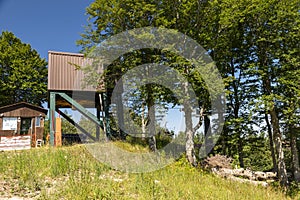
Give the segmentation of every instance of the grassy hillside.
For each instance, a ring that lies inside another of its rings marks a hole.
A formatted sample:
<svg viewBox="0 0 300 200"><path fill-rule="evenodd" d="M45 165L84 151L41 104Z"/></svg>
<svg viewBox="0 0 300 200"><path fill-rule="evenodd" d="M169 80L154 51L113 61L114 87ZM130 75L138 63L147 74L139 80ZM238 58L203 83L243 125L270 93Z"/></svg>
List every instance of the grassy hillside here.
<svg viewBox="0 0 300 200"><path fill-rule="evenodd" d="M96 161L83 146L79 145L71 147L53 148L45 147L41 148L15 152L0 152L0 197L10 197L14 196L41 199L130 199L217 199L228 199L232 200L237 199L255 199L259 200L268 199L289 199L281 193L274 191L274 189L233 182L219 178L195 168L191 168L186 161L182 159L163 169L151 173L129 174L113 170L106 166Z"/></svg>

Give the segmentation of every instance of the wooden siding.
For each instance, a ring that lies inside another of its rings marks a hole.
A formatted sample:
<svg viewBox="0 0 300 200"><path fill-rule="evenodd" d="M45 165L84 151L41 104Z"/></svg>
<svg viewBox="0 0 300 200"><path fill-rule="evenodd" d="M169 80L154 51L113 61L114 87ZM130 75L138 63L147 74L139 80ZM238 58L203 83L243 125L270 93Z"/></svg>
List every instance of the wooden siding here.
<svg viewBox="0 0 300 200"><path fill-rule="evenodd" d="M76 66L86 66L92 63L91 59L86 59L83 54L62 52L48 51L48 90L51 91L97 91L94 87L90 85L86 85L84 81L85 76L83 71L79 69L76 69ZM103 90L104 86L100 86L96 89L98 91ZM104 72L100 68L98 73Z"/></svg>
<svg viewBox="0 0 300 200"><path fill-rule="evenodd" d="M47 109L42 108L38 106L33 105L28 103L22 102L14 104L13 104L1 107L0 108L0 117L34 117L41 116L46 117L44 116L48 113Z"/></svg>
<svg viewBox="0 0 300 200"><path fill-rule="evenodd" d="M24 135L22 136L5 137L1 137L0 140L0 151L15 150L19 150L30 149L31 147L31 136L29 135Z"/></svg>
<svg viewBox="0 0 300 200"><path fill-rule="evenodd" d="M45 114L42 112L38 111L25 107L21 108L18 108L18 109L7 112L4 112L2 113L2 117L23 117L26 118L24 117L32 118L30 117L40 116L45 117Z"/></svg>
<svg viewBox="0 0 300 200"><path fill-rule="evenodd" d="M6 137L11 137L15 135L15 130L0 130L0 137L3 137L1 136Z"/></svg>

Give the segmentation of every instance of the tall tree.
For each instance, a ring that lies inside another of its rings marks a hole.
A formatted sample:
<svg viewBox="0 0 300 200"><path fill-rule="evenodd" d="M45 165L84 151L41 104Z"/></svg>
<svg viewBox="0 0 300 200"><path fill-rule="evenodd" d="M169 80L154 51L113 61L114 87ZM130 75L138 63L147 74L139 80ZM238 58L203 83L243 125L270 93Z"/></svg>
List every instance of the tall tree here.
<svg viewBox="0 0 300 200"><path fill-rule="evenodd" d="M41 106L44 101L46 101L47 95L47 63L45 59L40 58L39 54L34 50L33 50L29 44L22 43L14 34L10 32L4 31L0 36L0 77L1 75L0 84L0 106L23 101L37 105Z"/></svg>
<svg viewBox="0 0 300 200"><path fill-rule="evenodd" d="M291 140L293 152L294 176L298 177L299 160L297 161L297 133L295 129L299 123L299 19L300 2L296 0L251 0L173 1L169 0L157 1L137 1L129 0L108 2L101 0L97 0L86 10L90 18L90 23L78 44L82 46L84 51L88 52L96 44L111 36L126 30L148 26L163 27L175 29L189 36L205 47L215 62L226 83L228 98L227 122L222 136L223 152L232 156L238 155L240 166L244 166L244 149L252 141L262 140L263 136L257 132L267 128L274 167L278 172L279 179L282 185L287 185L286 167L284 162L283 139L287 138ZM208 113L210 104L209 98L200 75L193 71L193 65L167 52L161 51L157 53L160 57L153 59L143 57L148 49L123 56L116 62L120 67L113 67L110 72L118 77L135 64L142 64L141 60L156 61L171 66L182 74L193 85L193 89L199 94L203 109ZM186 154L191 163L195 163L193 136L193 128L191 124L190 110L184 108L187 122ZM183 100L182 104L189 108L188 102ZM206 115L206 122L210 121ZM139 58L134 60L132 57Z"/></svg>
<svg viewBox="0 0 300 200"><path fill-rule="evenodd" d="M300 54L300 31L299 33L300 25L300 1L282 1L277 4L276 8L277 12L275 17L271 19L274 29L278 31L276 46L273 50L278 62L281 66L278 70L278 76L277 80L279 85L277 91L276 91L278 102L280 109L278 109L281 114L281 120L284 132L286 133L285 137L289 138L291 147L291 159L293 176L296 182L300 182L300 177L299 156L298 154L299 150L296 145L299 138L300 102L299 98L300 94Z"/></svg>
<svg viewBox="0 0 300 200"><path fill-rule="evenodd" d="M130 0L122 1L112 1L108 2L101 0L96 0L87 10L91 20L91 22L87 28L86 33L82 35L82 39L78 41L78 44L83 46L83 51L88 52L92 49L94 45L108 38L108 37L121 32L135 28L138 28L146 26L163 26L169 28L175 28L182 32L187 34L190 36L197 33L192 32L188 28L193 26L193 22L189 22L189 14L196 13L194 9L194 5L199 5L197 1L188 2L160 1L151 1L147 2L143 1L134 1ZM128 66L133 67L134 63L141 64L151 61L157 61L161 63L165 63L171 60L177 60L178 56L174 56L171 58L163 60L162 56L162 52L151 49L136 51L137 54L129 54L124 56L118 61L121 68L114 67L108 70L113 73L121 75L129 69ZM188 148L187 151L190 162L194 164L196 163L194 152L193 135L193 129L191 121L191 111L187 108L189 106L186 101L184 104L186 108L184 110L187 121L187 143ZM179 62L179 71L183 73L187 78L190 74L190 66L181 64ZM151 95L146 95L147 108L151 107L155 101ZM155 54L159 54L159 59L151 59L151 55L143 56L149 52L149 51ZM126 58L135 55L136 60L126 65ZM146 93L153 92L153 87L147 87L145 91ZM153 119L153 112L149 110L148 114L152 114ZM185 25L189 24L188 27Z"/></svg>
<svg viewBox="0 0 300 200"><path fill-rule="evenodd" d="M251 12L247 11L247 15L252 21L249 25L250 34L253 39L252 42L252 50L256 67L255 68L262 84L261 85L262 100L269 115L271 120L271 125L273 133L273 139L275 147L277 165L278 177L282 185L286 186L288 183L285 160L283 148L283 131L280 125L282 119L281 115L287 116L279 110L283 101L279 94L289 91L290 87L280 80L288 78L286 73L281 73L287 70L288 66L292 66L293 69L298 68L297 63L292 63L288 60L286 58L297 54L294 54L297 47L295 40L299 39L299 31L294 29L299 29L299 1L272 1L260 1L261 6ZM285 96L290 100L294 99L294 95ZM259 3L255 1L252 3ZM285 88L282 90L279 88Z"/></svg>

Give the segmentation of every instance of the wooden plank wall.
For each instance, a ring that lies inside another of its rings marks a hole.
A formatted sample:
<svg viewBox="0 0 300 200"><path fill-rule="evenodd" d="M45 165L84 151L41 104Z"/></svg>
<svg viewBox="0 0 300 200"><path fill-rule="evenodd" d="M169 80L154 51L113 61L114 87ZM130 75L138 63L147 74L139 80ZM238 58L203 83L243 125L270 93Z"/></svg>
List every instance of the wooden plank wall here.
<svg viewBox="0 0 300 200"><path fill-rule="evenodd" d="M0 137L0 151L16 150L20 150L29 149L31 148L31 136L29 135L22 135L22 136L4 137Z"/></svg>
<svg viewBox="0 0 300 200"><path fill-rule="evenodd" d="M2 117L21 117L23 118L28 117L28 118L40 116L45 116L45 114L40 111L35 110L25 107L21 108L17 108L17 109L2 113Z"/></svg>

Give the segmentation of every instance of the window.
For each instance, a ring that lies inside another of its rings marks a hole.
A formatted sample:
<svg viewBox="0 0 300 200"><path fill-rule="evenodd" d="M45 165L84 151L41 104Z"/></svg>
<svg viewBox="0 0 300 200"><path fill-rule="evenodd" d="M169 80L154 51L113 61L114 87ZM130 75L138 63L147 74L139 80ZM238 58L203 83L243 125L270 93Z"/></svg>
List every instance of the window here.
<svg viewBox="0 0 300 200"><path fill-rule="evenodd" d="M4 117L3 120L3 125L2 130L17 130L17 122L19 120L15 117Z"/></svg>
<svg viewBox="0 0 300 200"><path fill-rule="evenodd" d="M35 117L35 125L36 127L40 127L41 118L39 117Z"/></svg>

